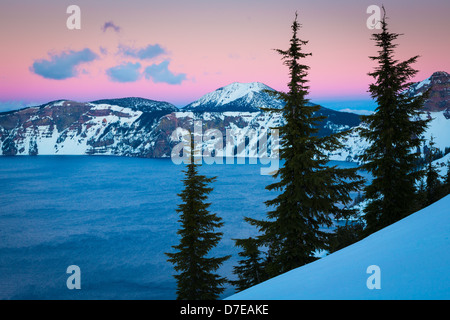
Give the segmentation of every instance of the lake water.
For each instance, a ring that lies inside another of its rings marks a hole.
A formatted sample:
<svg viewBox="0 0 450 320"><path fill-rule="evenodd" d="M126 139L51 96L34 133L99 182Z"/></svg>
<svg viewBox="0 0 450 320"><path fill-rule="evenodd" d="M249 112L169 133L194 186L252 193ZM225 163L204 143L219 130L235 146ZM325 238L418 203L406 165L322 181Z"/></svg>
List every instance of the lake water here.
<svg viewBox="0 0 450 320"><path fill-rule="evenodd" d="M173 252L172 246L178 244L177 230L179 226L176 208L181 199L176 195L182 190L183 166L173 164L170 159L150 159L98 156L40 156L36 157L0 157L0 299L175 299L176 284L173 277L174 271L164 252ZM214 189L209 198L212 203L210 210L223 218L224 226L220 229L224 234L222 240L212 253L217 256L232 254L231 258L217 272L233 280L232 269L239 259L232 239L256 236L256 229L242 220L246 216L263 219L267 211L264 201L274 198L275 193L265 190L265 186L273 182L273 177L260 175L260 164L225 165L202 165L199 172L208 176L217 176L217 181L211 185ZM81 290L69 290L65 284L69 276L66 272L69 265L78 265L81 271ZM228 285L223 297L234 294L234 288ZM332 162L341 166L354 167L354 163L342 162Z"/></svg>

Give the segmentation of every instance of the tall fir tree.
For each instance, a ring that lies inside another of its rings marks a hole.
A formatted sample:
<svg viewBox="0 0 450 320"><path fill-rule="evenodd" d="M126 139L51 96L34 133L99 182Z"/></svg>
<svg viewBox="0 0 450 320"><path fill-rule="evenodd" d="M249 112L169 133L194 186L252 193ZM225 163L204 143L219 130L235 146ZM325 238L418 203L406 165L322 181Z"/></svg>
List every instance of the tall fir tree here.
<svg viewBox="0 0 450 320"><path fill-rule="evenodd" d="M317 124L326 117L314 115L321 107L309 104L307 78L309 67L300 62L312 54L303 52L303 46L309 42L298 39L297 34L301 26L298 21L296 13L292 28L292 36L288 50L276 50L281 56L289 70L288 93L274 92L273 94L285 103L282 112L286 123L278 128L281 139L280 159L285 163L274 176L278 181L267 186L267 190L275 190L280 192L277 197L265 203L272 210L267 213L267 220L257 220L247 217L246 221L256 226L261 233L258 238L259 244L267 247L268 257L264 263L269 278L316 260L315 252L327 248L329 234L321 228L333 225L331 215L344 216L353 213L344 206L351 201L350 192L358 189L362 183L356 169L344 169L328 165L329 158L326 153L341 146L337 134L319 138Z"/></svg>
<svg viewBox="0 0 450 320"><path fill-rule="evenodd" d="M418 179L422 177L424 171L418 170L417 165L420 154L416 151L422 142L421 137L426 128L428 120L420 120L420 112L427 95L416 97L408 97L404 92L412 84L408 81L418 72L410 66L417 61L417 55L401 63L394 59L394 50L397 46L394 42L400 34L389 32L385 11L383 6L384 14L381 23L381 32L373 34L372 38L379 48L378 55L369 58L378 64L374 71L368 74L376 80L369 86L369 92L378 105L374 114L362 117L368 128L362 131L362 136L369 140L371 144L362 156L363 168L372 174L373 178L372 183L365 188L365 197L370 200L365 209L366 234L372 233L405 217L418 208L417 202L416 183Z"/></svg>
<svg viewBox="0 0 450 320"><path fill-rule="evenodd" d="M175 277L177 281L177 300L216 300L224 290L223 285L227 280L214 272L231 256L219 257L208 257L209 251L218 244L223 234L214 230L223 226L222 219L208 210L211 203L206 203L207 196L214 189L206 186L215 181L216 177L208 178L198 173L198 166L195 162L194 155L194 140L191 136L190 162L185 170L184 189L179 195L183 201L176 211L180 214L181 229L176 233L180 236L180 243L172 247L178 252L165 254L169 257L168 261L174 264L174 269L179 273Z"/></svg>

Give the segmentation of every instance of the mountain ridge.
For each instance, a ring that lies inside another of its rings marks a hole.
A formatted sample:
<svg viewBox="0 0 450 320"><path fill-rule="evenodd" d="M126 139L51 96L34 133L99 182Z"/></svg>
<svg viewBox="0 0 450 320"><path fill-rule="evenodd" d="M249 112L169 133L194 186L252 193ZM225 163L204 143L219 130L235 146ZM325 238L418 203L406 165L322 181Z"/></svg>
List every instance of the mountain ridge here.
<svg viewBox="0 0 450 320"><path fill-rule="evenodd" d="M135 97L96 100L89 102L79 102L67 100L57 100L34 107L30 107L8 112L0 113L0 154L5 155L72 154L99 154L159 158L170 157L172 148L178 143L170 137L179 127L191 131L194 121L201 121L203 131L213 128L219 130L225 138L227 130L232 130L238 136L250 135L255 132L265 134L269 128L278 126L283 123L282 112L263 112L260 107L281 108L283 104L266 90L274 90L261 82L241 83L235 82L204 95L197 100L180 109L167 102ZM367 145L353 129L361 125L360 116L353 113L337 111L323 107L316 113L327 118L318 124L319 136L350 130L349 136L341 139L345 147L330 154L333 160L356 161L357 157ZM450 82L445 72L431 75L430 80L415 85L409 94L417 94L439 80L439 97ZM450 113L447 108L443 115L439 115L439 135L446 131L446 119L450 119ZM255 156L257 148L246 150ZM444 147L450 146L445 139L441 139Z"/></svg>
<svg viewBox="0 0 450 320"><path fill-rule="evenodd" d="M170 135L178 128L192 130L193 121L201 121L204 131L210 128L217 128L225 138L227 130L233 129L237 136L251 135L255 132L264 133L271 127L276 126L283 121L281 113L269 113L261 111L261 107L282 107L282 103L267 92L271 88L261 83L239 83L235 82L205 95L195 102L190 104L191 108L179 109L170 103L135 97L96 100L89 102L79 102L68 100L56 100L39 106L26 108L11 112L0 114L0 151L4 155L73 154L100 154L159 158L171 156L171 150L176 143ZM320 113L326 115L327 119L319 124L319 136L348 129L360 123L358 115L321 108Z"/></svg>

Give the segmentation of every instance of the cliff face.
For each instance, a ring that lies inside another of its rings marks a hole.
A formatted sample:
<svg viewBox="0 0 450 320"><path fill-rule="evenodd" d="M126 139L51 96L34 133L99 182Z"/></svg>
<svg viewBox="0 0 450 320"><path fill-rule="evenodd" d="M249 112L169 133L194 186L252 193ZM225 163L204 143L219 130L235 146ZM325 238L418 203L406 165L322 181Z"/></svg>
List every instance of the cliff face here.
<svg viewBox="0 0 450 320"><path fill-rule="evenodd" d="M145 148L144 139L152 130L162 116L178 109L173 106L148 100L156 105L152 108L145 107L143 112L134 107L125 107L102 103L80 103L72 101L57 101L44 105L0 114L0 139L1 151L2 155L73 154L103 154L132 155L133 151Z"/></svg>
<svg viewBox="0 0 450 320"><path fill-rule="evenodd" d="M422 94L430 89L429 96L424 106L424 110L433 112L442 111L450 111L450 75L446 72L440 71L432 74L432 76L425 80L421 82L415 84L411 86L408 92L408 96L416 96Z"/></svg>
<svg viewBox="0 0 450 320"><path fill-rule="evenodd" d="M0 135L1 155L39 155L97 154L159 158L170 157L172 148L180 142L171 135L178 129L194 130L194 120L201 125L202 136L213 128L220 132L224 148L226 144L227 131L235 138L235 144L245 140L247 145L256 146L257 138L267 133L269 128L278 126L283 120L280 113L273 114L261 112L204 112L200 113L163 110L152 112L135 111L130 108L104 104L97 105L90 103L77 103L70 101L63 101L41 107L30 108L11 113L0 115ZM359 124L357 116L350 114L349 124L345 124L345 115L336 115L331 111L327 111L331 113L330 118L321 125L322 134L350 129L354 124ZM255 149L244 156L257 156ZM204 147L208 145L208 139L204 138Z"/></svg>

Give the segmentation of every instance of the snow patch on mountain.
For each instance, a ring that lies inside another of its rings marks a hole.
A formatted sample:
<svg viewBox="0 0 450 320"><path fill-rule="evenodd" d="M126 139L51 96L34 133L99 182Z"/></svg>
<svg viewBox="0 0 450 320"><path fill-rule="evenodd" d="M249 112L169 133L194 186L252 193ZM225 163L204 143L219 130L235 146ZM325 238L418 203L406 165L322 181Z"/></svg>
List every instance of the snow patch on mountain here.
<svg viewBox="0 0 450 320"><path fill-rule="evenodd" d="M129 108L135 111L137 110L145 112L151 112L165 110L173 112L179 109L173 105L167 102L161 101L157 101L143 98L135 97L127 97L129 98L106 99L99 100L90 102L91 104L104 105L112 105L116 106Z"/></svg>

